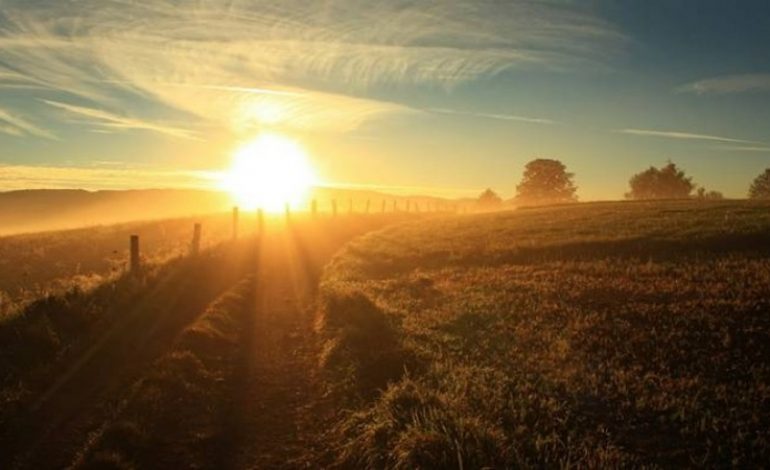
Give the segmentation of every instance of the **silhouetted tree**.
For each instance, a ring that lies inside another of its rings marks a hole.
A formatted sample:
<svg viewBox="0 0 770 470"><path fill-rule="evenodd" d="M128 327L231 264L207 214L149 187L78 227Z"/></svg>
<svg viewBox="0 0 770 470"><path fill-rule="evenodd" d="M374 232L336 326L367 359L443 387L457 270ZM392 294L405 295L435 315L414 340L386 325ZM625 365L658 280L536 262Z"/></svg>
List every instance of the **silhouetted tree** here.
<svg viewBox="0 0 770 470"><path fill-rule="evenodd" d="M652 166L648 169L633 176L629 182L631 191L625 195L630 199L678 199L689 198L695 186L690 177L685 176L685 173L681 170L673 163L669 162L667 165L659 169Z"/></svg>
<svg viewBox="0 0 770 470"><path fill-rule="evenodd" d="M516 201L523 204L541 204L574 202L578 199L575 194L576 188L572 180L573 174L567 172L564 164L554 159L535 159L526 164L521 183L517 187Z"/></svg>
<svg viewBox="0 0 770 470"><path fill-rule="evenodd" d="M502 204L502 199L499 195L489 188L488 188L483 192L481 193L477 200L477 205L482 209L492 209L500 207Z"/></svg>
<svg viewBox="0 0 770 470"><path fill-rule="evenodd" d="M761 174L755 178L750 187L749 192L749 198L754 199L770 199L770 167Z"/></svg>

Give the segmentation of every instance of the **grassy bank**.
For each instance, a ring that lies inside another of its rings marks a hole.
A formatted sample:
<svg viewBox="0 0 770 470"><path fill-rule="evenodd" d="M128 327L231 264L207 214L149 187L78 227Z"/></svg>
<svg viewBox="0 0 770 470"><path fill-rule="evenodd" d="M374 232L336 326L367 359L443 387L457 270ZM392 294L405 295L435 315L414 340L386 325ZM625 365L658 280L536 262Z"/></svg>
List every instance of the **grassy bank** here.
<svg viewBox="0 0 770 470"><path fill-rule="evenodd" d="M244 352L242 338L250 316L254 315L254 279L246 279L236 285L211 304L201 316L181 333L166 353L155 361L142 378L136 381L116 408L113 418L92 435L76 458L73 468L183 468L227 467L233 453L224 424L231 406L229 402L235 393L232 388Z"/></svg>
<svg viewBox="0 0 770 470"><path fill-rule="evenodd" d="M196 257L179 258L162 265L151 267L139 278L127 275L101 285L89 292L74 290L34 302L18 314L0 323L0 439L6 452L0 458L5 463L38 459L53 467L60 457L56 452L66 453L75 436L101 419L106 410L96 405L107 403L142 372L147 364L167 350L172 339L199 316L211 302L254 269L254 242L245 241L207 250ZM44 440L47 452L38 452Z"/></svg>
<svg viewBox="0 0 770 470"><path fill-rule="evenodd" d="M352 242L327 268L322 284L321 331L328 341L322 359L332 389L354 410L339 421L334 439L341 465L403 468L645 465L751 465L770 460L770 406L770 206L740 202L702 203L670 202L589 204L460 217L447 217L385 229Z"/></svg>
<svg viewBox="0 0 770 470"><path fill-rule="evenodd" d="M129 235L139 234L143 263L148 264L160 264L189 253L194 222L203 223L203 235L202 246L208 247L229 239L231 234L229 214L200 217L139 222L7 236L0 237L0 321L18 311L31 302L45 296L64 293L73 288L87 290L117 278L127 270L129 241Z"/></svg>

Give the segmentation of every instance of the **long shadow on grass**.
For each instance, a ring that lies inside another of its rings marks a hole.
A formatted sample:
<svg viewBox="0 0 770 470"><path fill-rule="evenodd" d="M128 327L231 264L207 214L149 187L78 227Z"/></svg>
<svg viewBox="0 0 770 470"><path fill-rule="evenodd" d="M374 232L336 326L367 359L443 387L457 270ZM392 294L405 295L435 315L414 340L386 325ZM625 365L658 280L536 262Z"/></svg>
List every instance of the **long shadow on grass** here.
<svg viewBox="0 0 770 470"><path fill-rule="evenodd" d="M4 390L15 390L13 400L6 400L0 413L0 435L4 451L0 457L0 467L52 468L66 465L73 450L108 411L112 402L142 373L144 367L166 350L180 331L197 318L211 301L253 268L253 256L245 242L240 246L222 247L193 258L175 260L141 279L123 278L103 286L88 294L74 293L33 304L19 317L0 326L0 340L11 339L3 344L0 362L8 371L3 380Z"/></svg>

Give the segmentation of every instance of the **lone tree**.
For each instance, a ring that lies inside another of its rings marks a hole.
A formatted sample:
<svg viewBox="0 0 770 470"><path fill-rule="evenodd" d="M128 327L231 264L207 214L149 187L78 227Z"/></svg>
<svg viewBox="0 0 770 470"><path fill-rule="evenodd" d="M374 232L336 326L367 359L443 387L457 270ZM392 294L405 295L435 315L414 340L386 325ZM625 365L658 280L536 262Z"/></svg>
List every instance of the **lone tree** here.
<svg viewBox="0 0 770 470"><path fill-rule="evenodd" d="M497 208L502 205L502 199L499 195L489 188L488 188L483 192L481 193L477 200L477 205L482 209L493 209Z"/></svg>
<svg viewBox="0 0 770 470"><path fill-rule="evenodd" d="M685 173L681 170L673 163L669 162L667 165L659 169L652 166L648 169L633 176L629 182L631 191L625 195L630 199L680 199L689 198L695 186L690 177L685 176Z"/></svg>
<svg viewBox="0 0 770 470"><path fill-rule="evenodd" d="M765 171L755 178L750 187L749 192L749 198L754 199L770 199L770 168L765 170Z"/></svg>
<svg viewBox="0 0 770 470"><path fill-rule="evenodd" d="M576 188L572 180L574 174L566 172L566 166L558 160L552 159L535 159L526 164L522 181L517 187L516 201L523 204L544 204L573 202L577 201Z"/></svg>

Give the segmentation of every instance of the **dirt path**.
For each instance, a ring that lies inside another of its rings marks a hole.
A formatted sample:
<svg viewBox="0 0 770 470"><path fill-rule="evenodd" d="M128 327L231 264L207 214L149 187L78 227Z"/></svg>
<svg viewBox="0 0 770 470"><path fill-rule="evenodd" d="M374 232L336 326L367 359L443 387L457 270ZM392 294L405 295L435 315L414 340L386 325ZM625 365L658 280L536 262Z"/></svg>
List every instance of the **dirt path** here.
<svg viewBox="0 0 770 470"><path fill-rule="evenodd" d="M334 411L323 399L323 392L317 366L319 345L313 330L317 284L321 269L343 240L328 239L323 243L308 238L306 233L285 234L265 238L257 280L257 304L253 319L244 331L244 344L241 368L227 428L233 433L228 439L233 449L232 468L286 468L313 467L318 461L321 443L319 437L323 435Z"/></svg>

